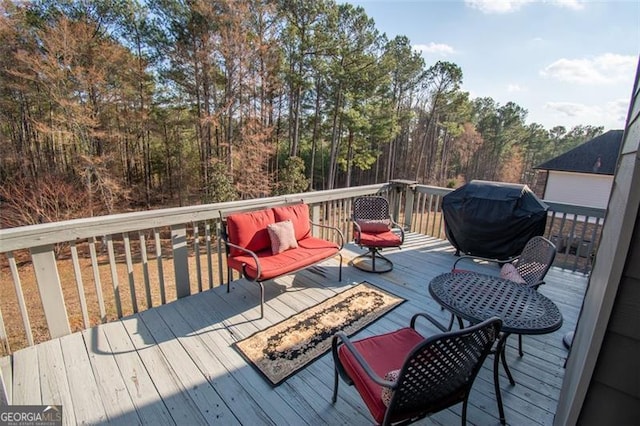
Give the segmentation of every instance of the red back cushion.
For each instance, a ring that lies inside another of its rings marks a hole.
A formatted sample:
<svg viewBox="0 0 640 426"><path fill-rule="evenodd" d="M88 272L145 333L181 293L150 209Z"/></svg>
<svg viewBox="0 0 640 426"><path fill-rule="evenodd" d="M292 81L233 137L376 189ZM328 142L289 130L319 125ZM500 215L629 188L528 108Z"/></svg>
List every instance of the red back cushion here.
<svg viewBox="0 0 640 426"><path fill-rule="evenodd" d="M234 214L227 216L227 231L230 242L255 252L263 250L271 247L271 243L267 229L267 225L275 222L273 211L270 209L251 212ZM232 257L243 253L242 251L232 248L231 253Z"/></svg>
<svg viewBox="0 0 640 426"><path fill-rule="evenodd" d="M292 223L295 230L295 236L298 241L310 236L311 232L309 220L309 208L307 204L302 203L294 205L273 208L276 223L287 220L291 220Z"/></svg>
<svg viewBox="0 0 640 426"><path fill-rule="evenodd" d="M386 232L390 230L391 222L389 219L382 219L378 220L374 219L357 219L356 221L360 227L362 233L368 233L375 233L374 234Z"/></svg>

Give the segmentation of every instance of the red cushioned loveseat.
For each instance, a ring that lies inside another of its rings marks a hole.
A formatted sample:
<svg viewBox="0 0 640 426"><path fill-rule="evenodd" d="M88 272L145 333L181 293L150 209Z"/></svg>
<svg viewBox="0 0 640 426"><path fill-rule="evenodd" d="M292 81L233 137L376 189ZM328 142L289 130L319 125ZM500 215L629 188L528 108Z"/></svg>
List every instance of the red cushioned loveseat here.
<svg viewBox="0 0 640 426"><path fill-rule="evenodd" d="M227 291L230 291L231 270L238 270L247 280L256 282L260 285L261 297L261 318L263 314L264 292L263 282L303 269L337 255L340 257L339 280L341 280L342 256L340 252L344 242L343 236L339 229L314 223L310 221L308 204L301 203L242 213L230 214L224 219L221 236L225 244L228 270ZM292 222L297 247L274 254L272 250L272 237L267 229L268 225L288 221ZM312 226L327 228L336 233L339 244L312 236Z"/></svg>

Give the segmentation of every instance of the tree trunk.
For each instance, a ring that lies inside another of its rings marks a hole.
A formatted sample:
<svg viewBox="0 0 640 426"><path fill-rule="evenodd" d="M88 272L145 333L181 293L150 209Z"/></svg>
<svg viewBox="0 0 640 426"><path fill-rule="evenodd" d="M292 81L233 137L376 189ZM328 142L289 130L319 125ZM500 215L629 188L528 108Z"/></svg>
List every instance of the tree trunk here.
<svg viewBox="0 0 640 426"><path fill-rule="evenodd" d="M347 156L347 163L346 182L346 186L348 189L351 185L352 162L353 156L353 130L349 129L348 141Z"/></svg>
<svg viewBox="0 0 640 426"><path fill-rule="evenodd" d="M311 156L310 162L309 181L310 189L313 190L314 186L315 155L316 151L318 136L319 132L320 110L320 100L321 96L320 94L321 86L319 80L316 83L316 97L314 119L312 139Z"/></svg>
<svg viewBox="0 0 640 426"><path fill-rule="evenodd" d="M340 83L337 90L336 101L332 122L332 134L330 152L329 173L327 181L327 189L333 189L335 182L335 175L338 151L339 139L339 116L341 111L342 101L342 84Z"/></svg>

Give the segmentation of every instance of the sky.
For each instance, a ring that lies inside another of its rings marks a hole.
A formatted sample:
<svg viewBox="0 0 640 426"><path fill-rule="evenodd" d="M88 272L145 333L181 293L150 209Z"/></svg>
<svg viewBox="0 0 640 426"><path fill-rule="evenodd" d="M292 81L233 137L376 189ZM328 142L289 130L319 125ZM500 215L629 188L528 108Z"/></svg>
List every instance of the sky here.
<svg viewBox="0 0 640 426"><path fill-rule="evenodd" d="M605 130L624 128L640 53L640 0L415 0L347 0L351 4L363 7L367 15L374 19L377 29L391 39L398 35L407 35L415 49L421 52L427 67L440 60L453 62L462 68L463 76L462 89L469 92L472 98L491 97L502 106L511 100L528 111L526 123L538 123L549 129L559 125L568 128L578 125L604 126Z"/></svg>

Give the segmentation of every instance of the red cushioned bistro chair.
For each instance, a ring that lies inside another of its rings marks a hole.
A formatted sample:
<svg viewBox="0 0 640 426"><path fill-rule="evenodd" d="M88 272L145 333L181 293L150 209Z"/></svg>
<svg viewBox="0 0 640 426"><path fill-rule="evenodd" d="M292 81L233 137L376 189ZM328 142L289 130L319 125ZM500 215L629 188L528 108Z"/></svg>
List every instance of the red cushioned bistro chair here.
<svg viewBox="0 0 640 426"><path fill-rule="evenodd" d="M398 422L409 423L462 402L462 425L466 423L467 401L475 378L485 359L490 352L501 328L501 320L493 318L471 327L457 331L446 331L446 327L439 323L427 314L419 313L412 317L410 326L396 331L352 342L344 333L340 332L333 337L332 349L335 366L334 390L331 402L336 403L340 375L347 384L355 386L377 423L386 425ZM425 317L444 333L427 338L415 331L415 324L418 317Z"/></svg>
<svg viewBox="0 0 640 426"><path fill-rule="evenodd" d="M357 197L353 204L353 212L352 216L354 241L360 246L369 249L366 253L356 257L350 262L353 266L364 271L379 273L388 272L393 269L393 263L379 252L384 248L400 247L404 241L404 230L391 218L389 204L386 198L379 196Z"/></svg>
<svg viewBox="0 0 640 426"><path fill-rule="evenodd" d="M466 260L478 260L496 263L501 266L500 273L501 278L507 279L532 288L536 289L545 283L544 279L546 275L553 263L556 255L556 247L552 242L541 236L535 236L530 239L524 247L520 255L506 260L499 260L469 255L462 256L453 263L452 272L464 272L465 270L458 267L459 263ZM523 357L522 340L522 335L518 335L519 341L519 355ZM450 328L453 323L453 314L452 313Z"/></svg>

